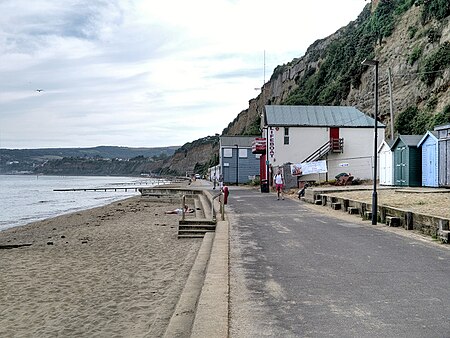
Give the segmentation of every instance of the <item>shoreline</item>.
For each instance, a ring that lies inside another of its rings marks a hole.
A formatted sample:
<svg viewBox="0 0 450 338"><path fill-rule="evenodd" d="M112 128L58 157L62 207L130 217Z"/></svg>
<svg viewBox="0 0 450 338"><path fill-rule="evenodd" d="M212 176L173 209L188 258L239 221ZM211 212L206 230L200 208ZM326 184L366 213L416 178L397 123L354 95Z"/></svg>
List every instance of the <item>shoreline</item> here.
<svg viewBox="0 0 450 338"><path fill-rule="evenodd" d="M170 181L166 179L153 179L146 177L76 176L70 177L43 176L41 180L36 180L28 175L9 175L12 179L6 179L7 175L3 175L5 185L0 197L5 203L4 207L6 210L0 218L0 232L13 227L24 226L30 223L105 205L121 200L140 195L137 189L143 187L152 187L168 185Z"/></svg>
<svg viewBox="0 0 450 338"><path fill-rule="evenodd" d="M166 215L163 211L175 209L178 204L147 200L138 195L105 205L15 227L0 231L0 244L32 243L31 246L0 250L2 282L0 286L0 336L45 336L52 335L77 336L108 335L131 336L163 336L193 264L202 241L198 240L180 241L177 237L177 227L179 218L175 215Z"/></svg>

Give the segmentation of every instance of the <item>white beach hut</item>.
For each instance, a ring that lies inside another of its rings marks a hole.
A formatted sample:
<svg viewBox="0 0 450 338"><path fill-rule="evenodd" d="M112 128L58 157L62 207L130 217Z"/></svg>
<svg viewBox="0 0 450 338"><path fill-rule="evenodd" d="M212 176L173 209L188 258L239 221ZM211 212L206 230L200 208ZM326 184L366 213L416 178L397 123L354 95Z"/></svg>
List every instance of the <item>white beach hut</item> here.
<svg viewBox="0 0 450 338"><path fill-rule="evenodd" d="M438 151L438 131L428 131L423 137L417 145L422 148L422 186L437 187L439 186L438 171L438 162L439 158Z"/></svg>
<svg viewBox="0 0 450 338"><path fill-rule="evenodd" d="M383 140L378 149L379 163L379 167L380 171L379 176L379 181L380 185L393 185L393 154L391 148L392 141Z"/></svg>

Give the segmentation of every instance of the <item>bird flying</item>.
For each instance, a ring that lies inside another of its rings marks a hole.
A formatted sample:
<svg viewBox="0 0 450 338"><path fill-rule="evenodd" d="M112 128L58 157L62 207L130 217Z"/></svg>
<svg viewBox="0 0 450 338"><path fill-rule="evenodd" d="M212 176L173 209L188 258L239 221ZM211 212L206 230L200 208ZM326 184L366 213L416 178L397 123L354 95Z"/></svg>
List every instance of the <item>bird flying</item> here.
<svg viewBox="0 0 450 338"><path fill-rule="evenodd" d="M36 92L43 92L45 90L41 89L37 89Z"/></svg>

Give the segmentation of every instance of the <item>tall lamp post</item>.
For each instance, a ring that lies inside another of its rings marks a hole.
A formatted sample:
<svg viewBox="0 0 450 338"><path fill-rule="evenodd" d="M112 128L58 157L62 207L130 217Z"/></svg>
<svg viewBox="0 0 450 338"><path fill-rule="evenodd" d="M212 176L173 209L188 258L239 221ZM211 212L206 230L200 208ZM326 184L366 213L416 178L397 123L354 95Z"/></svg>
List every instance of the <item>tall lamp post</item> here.
<svg viewBox="0 0 450 338"><path fill-rule="evenodd" d="M361 65L374 66L375 72L374 106L374 151L373 155L374 157L373 180L372 206L372 225L377 225L377 185L377 143L378 133L377 129L378 125L377 119L378 115L378 69L379 61L371 59L365 59Z"/></svg>
<svg viewBox="0 0 450 338"><path fill-rule="evenodd" d="M239 170L239 148L238 144L235 144L236 150L236 186L238 186Z"/></svg>

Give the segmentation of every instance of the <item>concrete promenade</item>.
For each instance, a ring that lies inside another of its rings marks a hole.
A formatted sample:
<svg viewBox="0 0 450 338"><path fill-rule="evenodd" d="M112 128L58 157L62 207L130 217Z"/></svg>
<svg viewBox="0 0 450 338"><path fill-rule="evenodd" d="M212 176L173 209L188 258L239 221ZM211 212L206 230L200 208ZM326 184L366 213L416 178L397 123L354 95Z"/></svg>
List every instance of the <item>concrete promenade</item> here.
<svg viewBox="0 0 450 338"><path fill-rule="evenodd" d="M323 213L296 200L288 199L277 201L274 193L264 194L252 188L231 187L227 215L230 225L229 234L229 337L450 337L450 250L445 246L390 232L361 221L358 217L348 219L336 218L333 213Z"/></svg>

